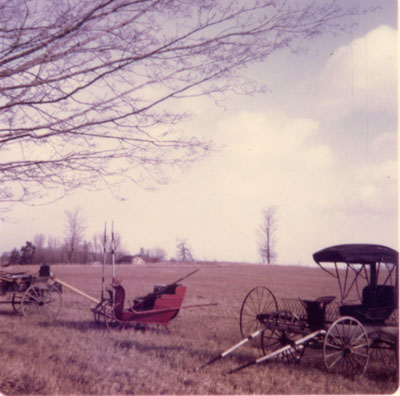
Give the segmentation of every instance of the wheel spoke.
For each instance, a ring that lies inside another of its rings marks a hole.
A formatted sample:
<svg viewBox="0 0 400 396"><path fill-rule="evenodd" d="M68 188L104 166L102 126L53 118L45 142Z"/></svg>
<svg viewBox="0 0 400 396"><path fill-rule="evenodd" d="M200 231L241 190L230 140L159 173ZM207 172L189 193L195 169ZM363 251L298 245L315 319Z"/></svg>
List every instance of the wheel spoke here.
<svg viewBox="0 0 400 396"><path fill-rule="evenodd" d="M363 348L368 348L368 344L369 346L368 341L367 343L356 345L352 347L353 350L357 350Z"/></svg>
<svg viewBox="0 0 400 396"><path fill-rule="evenodd" d="M342 349L343 348L335 344L332 344L328 342L326 343L327 347L334 349L339 350L341 351Z"/></svg>
<svg viewBox="0 0 400 396"><path fill-rule="evenodd" d="M335 366L338 362L338 361L342 359L343 355L342 353L336 353L337 357L336 358L332 363L328 364L327 368L329 369ZM330 357L333 355L331 354L329 357Z"/></svg>

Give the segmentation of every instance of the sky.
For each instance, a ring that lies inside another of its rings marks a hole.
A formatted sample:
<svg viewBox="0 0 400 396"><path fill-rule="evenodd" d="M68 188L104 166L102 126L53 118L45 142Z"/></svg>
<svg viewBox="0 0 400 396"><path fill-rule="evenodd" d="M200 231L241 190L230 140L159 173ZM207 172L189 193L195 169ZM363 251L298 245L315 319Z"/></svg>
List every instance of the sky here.
<svg viewBox="0 0 400 396"><path fill-rule="evenodd" d="M264 95L229 97L218 107L210 98L198 98L185 101L185 110L192 110L193 118L180 126L191 134L213 140L219 149L181 174L175 174L170 183L150 192L133 185L124 185L116 196L107 191L89 192L79 191L56 203L44 206L16 206L0 226L0 252L20 247L37 234L64 239L65 211L80 207L87 218L86 240L90 241L94 233L103 233L105 223L121 236L122 248L134 255L141 249L163 248L169 258L175 257L178 242L185 239L195 259L255 263L260 262L256 232L262 220L262 209L276 205L277 232L276 237L277 265L311 265L313 252L328 246L344 243L377 243L397 249L398 235L397 106L397 16L396 1L381 2L383 8L356 20L358 26L352 31L336 37L322 36L306 44L303 51L295 54L285 50L272 56L265 63L252 66L247 72L266 85L268 90Z"/></svg>

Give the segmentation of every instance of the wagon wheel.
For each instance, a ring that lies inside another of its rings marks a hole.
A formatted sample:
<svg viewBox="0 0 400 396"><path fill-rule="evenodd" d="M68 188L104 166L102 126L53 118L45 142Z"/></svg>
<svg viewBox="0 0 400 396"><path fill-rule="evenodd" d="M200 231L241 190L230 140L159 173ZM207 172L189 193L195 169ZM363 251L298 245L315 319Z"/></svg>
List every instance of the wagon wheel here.
<svg viewBox="0 0 400 396"><path fill-rule="evenodd" d="M20 293L13 293L11 302L12 302L13 311L19 314L22 313L22 304L21 306L22 298L22 294Z"/></svg>
<svg viewBox="0 0 400 396"><path fill-rule="evenodd" d="M391 337L387 336L379 330L368 334L370 341L371 339L370 348L370 361L378 364L382 367L392 367L396 365L398 368L398 354L397 337Z"/></svg>
<svg viewBox="0 0 400 396"><path fill-rule="evenodd" d="M341 317L334 322L329 328L325 336L323 347L323 356L326 369L330 372L335 372L352 377L363 374L367 367L369 360L369 353L370 345L368 335L363 325L357 319L350 317Z"/></svg>
<svg viewBox="0 0 400 396"><path fill-rule="evenodd" d="M61 308L61 293L59 289L56 285L40 284L33 284L23 293L21 304L23 315L29 317L36 316L40 318L45 318L49 320L54 320L58 314Z"/></svg>
<svg viewBox="0 0 400 396"><path fill-rule="evenodd" d="M265 287L259 286L250 290L243 301L240 312L240 330L243 338L247 337L255 331L264 327L264 323L267 318L279 308L275 297L271 291Z"/></svg>
<svg viewBox="0 0 400 396"><path fill-rule="evenodd" d="M115 316L113 306L110 302L108 302L103 306L104 310L104 318L106 326L109 331L121 330L125 328L126 327L126 323L117 319Z"/></svg>
<svg viewBox="0 0 400 396"><path fill-rule="evenodd" d="M264 355L268 354L284 346L291 345L291 348L277 355L276 359L287 362L293 362L298 363L301 359L304 353L305 348L305 344L296 345L295 341L299 336L299 334L295 332L295 328L299 326L300 322L296 315L294 315L291 311L285 310L280 310L271 315L266 324L266 329L263 331L261 339L261 347Z"/></svg>

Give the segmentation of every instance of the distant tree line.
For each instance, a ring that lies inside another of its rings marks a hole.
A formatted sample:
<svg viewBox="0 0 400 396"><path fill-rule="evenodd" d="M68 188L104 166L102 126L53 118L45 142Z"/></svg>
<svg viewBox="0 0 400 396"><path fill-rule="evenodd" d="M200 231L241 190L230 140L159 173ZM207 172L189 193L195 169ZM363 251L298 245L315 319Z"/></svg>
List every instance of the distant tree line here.
<svg viewBox="0 0 400 396"><path fill-rule="evenodd" d="M120 234L114 232L112 226L111 235L105 224L104 231L94 234L91 240L87 240L85 236L88 221L83 211L80 207L75 207L74 209L65 211L64 235L62 240L54 237L48 237L46 242L46 236L40 233L35 235L32 241L28 241L19 249L15 247L11 252L4 252L0 258L0 265L39 264L63 264L67 263L88 264L95 262L103 262L105 257L107 263L111 263L112 259L112 251L114 251L114 256L116 264L130 261L137 256L145 262L149 263L156 262L165 261L167 256L165 250L159 247L148 249L141 248L140 253L133 256L122 249L121 244L121 238ZM176 260L185 262L194 261L191 251L186 240L178 240Z"/></svg>
<svg viewBox="0 0 400 396"><path fill-rule="evenodd" d="M91 240L86 239L85 234L87 226L87 219L84 213L80 207L75 207L74 209L65 211L64 235L62 239L51 237L46 238L44 234L36 234L32 241L28 241L19 249L15 247L11 252L4 252L1 257L1 265L38 264L64 264L68 263L87 264L95 262L102 262L105 258L107 263L112 263L112 249L114 252L115 263L132 262L133 258L138 256L143 261L149 263L164 261L167 259L165 250L159 247L148 249L141 248L140 253L133 256L121 248L121 238L120 234L108 231L108 234L105 226L104 231L94 234ZM185 262L189 261L193 261L191 250L188 246L187 240L178 241L177 250L177 260Z"/></svg>
<svg viewBox="0 0 400 396"><path fill-rule="evenodd" d="M144 249L143 246L140 250L139 256L146 262L158 262L162 261L167 260L167 255L164 249L158 247L150 249Z"/></svg>
<svg viewBox="0 0 400 396"><path fill-rule="evenodd" d="M49 237L45 245L45 235L39 234L34 237L33 242L27 241L20 249L15 248L10 252L4 252L1 257L1 265L38 264L72 263L89 264L95 262L103 262L104 254L104 250L103 245L98 243L98 235L93 236L93 241L83 241L75 245L72 250L70 241L63 242L56 238ZM106 248L107 253L106 257L107 263L111 263L111 256L109 247ZM125 253L121 250L116 250L115 254L117 258Z"/></svg>
<svg viewBox="0 0 400 396"><path fill-rule="evenodd" d="M107 241L101 233L93 235L93 240L89 242L85 240L80 243L75 243L73 250L71 240L67 239L62 242L58 238L49 237L45 245L46 237L42 234L35 235L33 242L28 241L19 249L15 248L10 252L4 252L1 257L1 265L5 266L9 265L44 264L65 264L69 263L84 264L88 264L96 262L103 262L104 258L104 251L106 251L106 263L110 264L112 259L111 254L111 240ZM148 249L141 248L138 254L133 256L120 248L120 237L117 233L114 237L115 260L116 264L128 262L130 258L137 256L145 262L150 263L161 262L167 260L167 255L165 250L159 247ZM194 261L190 250L187 245L187 241L180 241L177 247L178 250L176 260L185 262Z"/></svg>

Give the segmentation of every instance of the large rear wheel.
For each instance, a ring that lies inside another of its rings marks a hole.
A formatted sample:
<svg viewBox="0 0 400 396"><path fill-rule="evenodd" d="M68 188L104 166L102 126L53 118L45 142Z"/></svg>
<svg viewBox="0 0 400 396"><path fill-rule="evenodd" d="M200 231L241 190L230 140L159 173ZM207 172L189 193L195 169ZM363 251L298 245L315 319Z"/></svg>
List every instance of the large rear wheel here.
<svg viewBox="0 0 400 396"><path fill-rule="evenodd" d="M270 315L276 312L278 308L277 300L271 291L265 287L259 286L250 290L243 301L240 312L240 329L243 339L256 331L264 327L264 323L268 319Z"/></svg>
<svg viewBox="0 0 400 396"><path fill-rule="evenodd" d="M368 366L370 345L368 335L364 327L359 321L352 317L341 317L334 322L329 328L325 336L323 347L323 355L325 367L329 372L333 372L352 377L363 374Z"/></svg>
<svg viewBox="0 0 400 396"><path fill-rule="evenodd" d="M370 350L370 363L385 369L392 367L394 368L398 368L398 341L397 336L393 334L389 334L381 330L377 330L368 334L370 341L371 339Z"/></svg>

